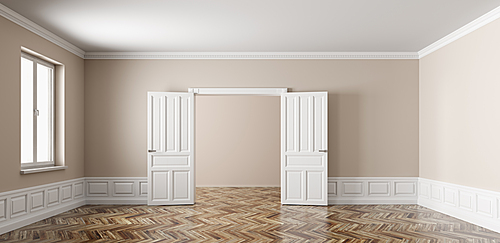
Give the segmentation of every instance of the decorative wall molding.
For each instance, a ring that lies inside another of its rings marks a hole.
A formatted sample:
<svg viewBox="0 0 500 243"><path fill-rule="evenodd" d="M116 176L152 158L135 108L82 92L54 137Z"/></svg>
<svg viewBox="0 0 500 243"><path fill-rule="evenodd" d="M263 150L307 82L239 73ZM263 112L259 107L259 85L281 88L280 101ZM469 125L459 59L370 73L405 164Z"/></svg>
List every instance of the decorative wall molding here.
<svg viewBox="0 0 500 243"><path fill-rule="evenodd" d="M492 230L500 233L500 193L486 190L463 186L455 184L437 181L423 178L419 178L419 186L420 190L418 200L418 204L431 209Z"/></svg>
<svg viewBox="0 0 500 243"><path fill-rule="evenodd" d="M85 59L418 59L419 57L418 52L87 52L85 55Z"/></svg>
<svg viewBox="0 0 500 243"><path fill-rule="evenodd" d="M418 195L418 178L416 177L328 177L328 191L329 205L346 204L416 204Z"/></svg>
<svg viewBox="0 0 500 243"><path fill-rule="evenodd" d="M87 205L88 204L147 204L147 177L85 177L85 192Z"/></svg>
<svg viewBox="0 0 500 243"><path fill-rule="evenodd" d="M344 204L418 204L429 208L489 229L500 233L500 193L491 191L415 177L328 177L328 189L329 205ZM0 234L5 233L32 223L61 213L88 204L134 204L143 205L147 204L147 177L86 177L0 193Z"/></svg>
<svg viewBox="0 0 500 243"><path fill-rule="evenodd" d="M419 59L424 57L441 48L451 43L472 32L492 22L500 17L500 7L498 7L485 14L451 33L442 38L419 51L418 53Z"/></svg>
<svg viewBox="0 0 500 243"><path fill-rule="evenodd" d="M59 182L22 189L0 193L0 234L5 233L32 223L61 213L86 204L83 186L85 182L83 177L78 179L68 180Z"/></svg>
<svg viewBox="0 0 500 243"><path fill-rule="evenodd" d="M85 51L65 40L44 28L37 24L14 11L2 4L0 4L0 16L1 16L38 35L66 50L84 59Z"/></svg>
<svg viewBox="0 0 500 243"><path fill-rule="evenodd" d="M337 204L417 204L417 177L330 177L328 182L329 188L328 196L330 205ZM85 192L87 204L147 204L147 177L85 177L86 185L86 190Z"/></svg>

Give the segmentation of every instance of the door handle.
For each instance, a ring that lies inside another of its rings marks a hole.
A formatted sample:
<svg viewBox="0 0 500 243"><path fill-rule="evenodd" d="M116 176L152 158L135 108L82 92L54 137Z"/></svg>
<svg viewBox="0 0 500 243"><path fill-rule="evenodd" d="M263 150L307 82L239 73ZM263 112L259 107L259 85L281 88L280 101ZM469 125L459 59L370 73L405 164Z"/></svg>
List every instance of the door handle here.
<svg viewBox="0 0 500 243"><path fill-rule="evenodd" d="M156 150L148 150L148 152L156 152Z"/></svg>
<svg viewBox="0 0 500 243"><path fill-rule="evenodd" d="M328 150L318 150L318 152L328 152Z"/></svg>

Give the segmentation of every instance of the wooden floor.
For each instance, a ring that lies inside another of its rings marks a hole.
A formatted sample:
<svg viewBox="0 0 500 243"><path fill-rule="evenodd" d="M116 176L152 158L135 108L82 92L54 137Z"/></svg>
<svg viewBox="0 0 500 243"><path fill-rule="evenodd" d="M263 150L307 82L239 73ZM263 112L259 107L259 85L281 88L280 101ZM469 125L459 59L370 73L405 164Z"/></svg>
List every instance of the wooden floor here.
<svg viewBox="0 0 500 243"><path fill-rule="evenodd" d="M242 242L246 241L265 242L389 242L500 242L500 234L489 231L485 229L417 205L350 205L321 207L311 206L280 206L280 188L197 188L197 204L190 206L84 206L38 222L0 236L0 241L16 242L44 241L48 242L59 241L77 242L86 241L153 242L157 241L176 242Z"/></svg>

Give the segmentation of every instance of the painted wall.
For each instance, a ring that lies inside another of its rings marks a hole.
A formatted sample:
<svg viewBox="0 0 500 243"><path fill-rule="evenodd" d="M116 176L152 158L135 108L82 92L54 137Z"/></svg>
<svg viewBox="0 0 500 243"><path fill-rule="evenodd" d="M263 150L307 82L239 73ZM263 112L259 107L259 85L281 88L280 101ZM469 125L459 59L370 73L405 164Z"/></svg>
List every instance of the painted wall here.
<svg viewBox="0 0 500 243"><path fill-rule="evenodd" d="M418 60L85 60L85 176L109 176L113 177L146 176L146 124L146 91L186 91L190 87L286 87L296 91L329 91L329 176L418 176ZM256 151L252 144L243 144L251 151ZM221 141L214 139L212 144L215 148ZM253 129L265 129L265 126Z"/></svg>
<svg viewBox="0 0 500 243"><path fill-rule="evenodd" d="M280 186L280 97L276 96L196 96L195 101L196 109L195 132L196 186Z"/></svg>
<svg viewBox="0 0 500 243"><path fill-rule="evenodd" d="M84 78L84 60L4 18L0 16L0 65L0 109L1 113L0 120L0 192L82 177L84 173ZM24 175L20 175L20 64L21 46L25 47L65 64L65 107L65 131L66 135L65 144L65 162L69 169L65 170Z"/></svg>
<svg viewBox="0 0 500 243"><path fill-rule="evenodd" d="M497 20L426 56L420 60L420 177L495 191L500 191L500 155L499 151L500 143L500 20Z"/></svg>

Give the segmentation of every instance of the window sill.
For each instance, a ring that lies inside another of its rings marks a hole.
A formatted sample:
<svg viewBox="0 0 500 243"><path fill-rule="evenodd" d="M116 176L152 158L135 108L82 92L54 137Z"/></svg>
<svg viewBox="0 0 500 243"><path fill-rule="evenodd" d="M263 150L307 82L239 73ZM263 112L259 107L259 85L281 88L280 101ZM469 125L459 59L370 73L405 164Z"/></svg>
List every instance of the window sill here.
<svg viewBox="0 0 500 243"><path fill-rule="evenodd" d="M51 171L62 170L67 169L67 166L52 166L48 167L37 168L25 169L21 169L20 174L22 175L27 174L38 173Z"/></svg>

